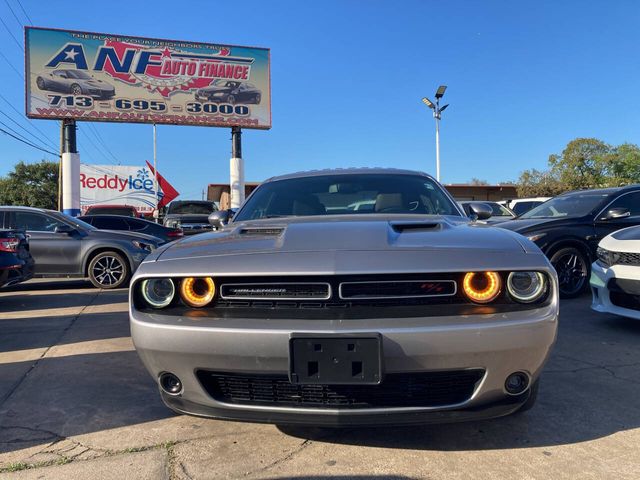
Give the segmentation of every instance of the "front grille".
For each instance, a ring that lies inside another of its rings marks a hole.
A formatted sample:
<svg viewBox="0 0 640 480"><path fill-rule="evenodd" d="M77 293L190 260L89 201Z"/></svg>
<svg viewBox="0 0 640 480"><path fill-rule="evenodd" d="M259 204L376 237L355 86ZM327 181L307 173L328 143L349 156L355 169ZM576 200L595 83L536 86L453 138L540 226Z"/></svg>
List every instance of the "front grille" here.
<svg viewBox="0 0 640 480"><path fill-rule="evenodd" d="M404 298L414 298L444 296L452 296L456 294L456 282L452 280L412 280L410 281L378 281L356 282L344 282L339 284L339 295L341 299L381 299Z"/></svg>
<svg viewBox="0 0 640 480"><path fill-rule="evenodd" d="M220 295L223 300L242 300L252 299L265 300L271 299L280 300L326 300L330 298L331 294L329 283L270 283L241 283L237 284L225 283L220 286Z"/></svg>
<svg viewBox="0 0 640 480"><path fill-rule="evenodd" d="M478 382L484 377L484 369L471 369L467 370L388 374L380 385L294 385L289 382L287 375L253 375L220 373L201 370L196 372L198 378L206 392L217 401L230 404L292 407L362 409L375 408L412 407L440 407L463 403L471 397Z"/></svg>
<svg viewBox="0 0 640 480"><path fill-rule="evenodd" d="M611 252L614 256L615 264L640 266L640 253L616 252Z"/></svg>

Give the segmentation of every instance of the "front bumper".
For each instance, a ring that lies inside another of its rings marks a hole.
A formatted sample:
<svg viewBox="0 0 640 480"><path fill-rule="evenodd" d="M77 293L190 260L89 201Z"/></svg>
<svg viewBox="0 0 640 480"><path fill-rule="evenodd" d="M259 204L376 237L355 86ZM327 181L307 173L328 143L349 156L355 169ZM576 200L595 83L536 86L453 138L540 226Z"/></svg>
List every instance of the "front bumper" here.
<svg viewBox="0 0 640 480"><path fill-rule="evenodd" d="M625 308L612 302L611 292L608 287L611 281L617 279L621 279L640 282L640 276L638 273L638 267L634 266L620 265L615 265L611 267L603 267L597 262L593 262L591 270L590 284L592 293L592 303L591 308L596 311L604 313L609 313L635 319L640 320L640 309Z"/></svg>
<svg viewBox="0 0 640 480"><path fill-rule="evenodd" d="M516 411L528 398L528 391L518 396L509 396L504 389L505 377L518 370L528 374L531 386L538 378L556 339L558 306L555 300L551 305L528 311L484 315L354 320L310 320L240 319L177 317L131 311L131 331L133 340L140 357L153 378L157 379L162 372L170 372L180 377L184 389L178 397L161 393L166 405L177 411L200 416L260 422L323 425L371 425L448 422L498 417ZM457 370L481 367L485 372L470 397L461 403L424 407L344 408L322 408L252 405L220 402L209 395L196 376L199 369L232 373L287 374L289 367L289 339L293 332L323 335L375 332L382 336L384 370L385 374Z"/></svg>

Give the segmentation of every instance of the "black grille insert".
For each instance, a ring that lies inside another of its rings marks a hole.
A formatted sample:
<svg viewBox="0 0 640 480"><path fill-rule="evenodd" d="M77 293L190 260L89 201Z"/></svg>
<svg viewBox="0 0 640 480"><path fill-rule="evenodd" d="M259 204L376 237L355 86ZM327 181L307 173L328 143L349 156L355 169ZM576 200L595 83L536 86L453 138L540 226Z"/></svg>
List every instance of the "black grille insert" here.
<svg viewBox="0 0 640 480"><path fill-rule="evenodd" d="M256 299L265 300L269 299L278 300L326 300L330 298L331 294L331 290L328 283L239 283L237 284L227 283L221 285L220 290L221 298L233 300L240 299Z"/></svg>
<svg viewBox="0 0 640 480"><path fill-rule="evenodd" d="M409 281L378 281L356 282L344 282L339 284L339 294L341 299L381 299L404 298L414 298L444 296L452 296L456 294L456 282L452 280L411 280Z"/></svg>
<svg viewBox="0 0 640 480"><path fill-rule="evenodd" d="M453 405L464 402L471 397L477 384L484 377L484 369L471 369L467 370L388 374L380 385L292 385L286 375L230 374L200 370L196 373L200 382L209 395L218 401L231 404L273 406L291 406L315 408L352 408L435 407Z"/></svg>

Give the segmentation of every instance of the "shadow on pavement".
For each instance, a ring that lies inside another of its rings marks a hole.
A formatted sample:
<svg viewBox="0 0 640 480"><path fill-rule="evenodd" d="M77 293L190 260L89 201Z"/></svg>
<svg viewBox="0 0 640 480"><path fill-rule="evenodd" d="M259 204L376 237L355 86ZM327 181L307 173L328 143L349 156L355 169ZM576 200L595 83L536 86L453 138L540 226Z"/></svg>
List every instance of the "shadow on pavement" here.
<svg viewBox="0 0 640 480"><path fill-rule="evenodd" d="M1 290L3 292L24 292L50 290L66 290L89 289L94 289L93 285L87 280L81 278L73 279L61 278L63 279L54 279L56 278L47 279L41 278L43 279L35 279L27 282L14 285Z"/></svg>

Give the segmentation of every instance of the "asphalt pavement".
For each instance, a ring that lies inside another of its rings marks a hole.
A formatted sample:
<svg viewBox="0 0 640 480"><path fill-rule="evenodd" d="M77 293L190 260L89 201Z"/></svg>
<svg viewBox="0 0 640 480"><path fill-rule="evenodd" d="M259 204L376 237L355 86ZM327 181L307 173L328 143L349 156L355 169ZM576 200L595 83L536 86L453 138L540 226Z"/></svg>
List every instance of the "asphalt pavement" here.
<svg viewBox="0 0 640 480"><path fill-rule="evenodd" d="M229 422L176 415L161 404L155 384L138 359L129 336L126 290L98 291L82 280L34 280L0 292L0 479L198 479L223 478L274 479L296 478L413 479L639 479L640 471L640 322L590 311L588 296L562 302L559 334L554 353L543 374L538 405L524 414L488 421L459 424L388 428L313 429Z"/></svg>

